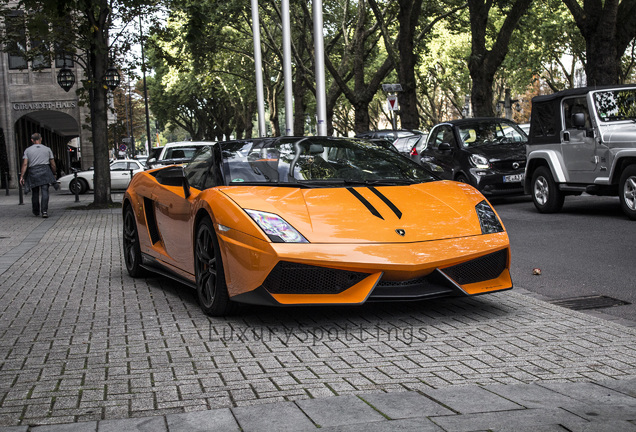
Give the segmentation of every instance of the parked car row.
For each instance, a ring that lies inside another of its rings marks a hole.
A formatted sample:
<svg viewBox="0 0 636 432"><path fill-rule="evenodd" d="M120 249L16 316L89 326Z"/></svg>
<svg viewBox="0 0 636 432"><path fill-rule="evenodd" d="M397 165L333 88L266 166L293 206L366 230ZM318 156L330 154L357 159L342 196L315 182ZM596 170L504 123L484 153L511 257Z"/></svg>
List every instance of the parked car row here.
<svg viewBox="0 0 636 432"><path fill-rule="evenodd" d="M470 184L486 196L518 194L530 194L538 211L548 213L560 211L567 195L589 194L618 196L624 213L632 220L636 219L636 85L578 88L533 98L531 123L520 125L502 118L474 118L448 121L434 126L428 134L418 130L388 130L372 131L356 136L409 158L441 178ZM199 147L212 145L214 142L180 142L153 149L147 160L147 168L185 163L191 159ZM130 171L137 172L141 170L139 161L116 161L111 167L111 185L113 189L125 188L130 180ZM81 193L93 189L93 171L87 171L74 176L66 176L60 180L62 187Z"/></svg>
<svg viewBox="0 0 636 432"><path fill-rule="evenodd" d="M164 146L156 147L152 148L147 158L125 159L121 159L113 161L110 166L111 190L125 190L128 186L133 175L144 170L162 166L187 163L191 160L198 148L214 143L212 142L194 142L186 141L182 142L169 143ZM84 171L80 171L61 177L58 181L62 190L68 191L75 194L84 194L90 191L94 190L94 170L91 166L91 169Z"/></svg>
<svg viewBox="0 0 636 432"><path fill-rule="evenodd" d="M399 151L443 178L471 184L485 195L530 194L538 211L544 213L561 211L566 196L583 194L618 196L623 211L631 220L636 220L636 86L632 85L575 88L533 98L531 123L519 125L505 119L493 118L478 118L449 121L434 126L428 135L419 132L408 135L408 131L394 131L394 145Z"/></svg>
<svg viewBox="0 0 636 432"><path fill-rule="evenodd" d="M524 192L525 146L528 140L527 134L514 122L499 118L473 118L446 122L434 126L429 133L411 130L385 131L374 131L357 135L357 137L370 137L374 140L393 138L393 146L396 151L425 167L443 179L453 180L470 184L486 195L522 194Z"/></svg>

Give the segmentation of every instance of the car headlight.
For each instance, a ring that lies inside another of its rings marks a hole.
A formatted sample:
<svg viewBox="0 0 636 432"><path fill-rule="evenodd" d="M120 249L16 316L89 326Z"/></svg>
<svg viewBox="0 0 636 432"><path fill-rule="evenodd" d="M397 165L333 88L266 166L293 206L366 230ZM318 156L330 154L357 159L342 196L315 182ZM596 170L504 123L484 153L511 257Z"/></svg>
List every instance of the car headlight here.
<svg viewBox="0 0 636 432"><path fill-rule="evenodd" d="M481 226L482 234L488 234L501 232L505 231L494 211L488 203L484 200L477 204L475 207Z"/></svg>
<svg viewBox="0 0 636 432"><path fill-rule="evenodd" d="M295 229L292 226L279 216L275 214L260 211L244 209L250 216L272 241L278 243L284 242L291 243L308 243L308 241Z"/></svg>
<svg viewBox="0 0 636 432"><path fill-rule="evenodd" d="M475 154L474 154L470 156L470 160L473 165L477 168L482 169L489 169L491 166L489 160L485 157L481 155Z"/></svg>

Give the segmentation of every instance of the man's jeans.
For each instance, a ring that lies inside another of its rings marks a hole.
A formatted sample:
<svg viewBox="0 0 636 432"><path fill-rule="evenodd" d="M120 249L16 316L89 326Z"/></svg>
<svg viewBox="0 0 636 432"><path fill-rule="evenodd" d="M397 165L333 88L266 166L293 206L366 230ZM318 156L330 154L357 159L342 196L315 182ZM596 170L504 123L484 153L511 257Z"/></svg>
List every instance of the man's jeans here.
<svg viewBox="0 0 636 432"><path fill-rule="evenodd" d="M50 185L46 184L41 186L33 187L31 191L32 193L32 210L34 215L39 216L41 211L43 213L48 213L49 191L49 186ZM41 202L41 207L40 204L40 199L39 194L41 188L42 193Z"/></svg>

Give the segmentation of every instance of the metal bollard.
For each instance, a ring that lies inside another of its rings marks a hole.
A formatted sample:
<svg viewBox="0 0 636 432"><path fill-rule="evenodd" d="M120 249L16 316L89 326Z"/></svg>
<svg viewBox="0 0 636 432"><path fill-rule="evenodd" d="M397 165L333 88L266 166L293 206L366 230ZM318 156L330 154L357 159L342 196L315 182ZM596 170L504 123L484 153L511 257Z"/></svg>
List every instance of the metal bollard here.
<svg viewBox="0 0 636 432"><path fill-rule="evenodd" d="M19 195L19 205L24 205L23 192L22 184L19 182L18 181Z"/></svg>
<svg viewBox="0 0 636 432"><path fill-rule="evenodd" d="M75 197L75 202L79 202L79 191L77 187L76 187L74 191ZM75 171L74 174L74 182L77 182L77 171Z"/></svg>

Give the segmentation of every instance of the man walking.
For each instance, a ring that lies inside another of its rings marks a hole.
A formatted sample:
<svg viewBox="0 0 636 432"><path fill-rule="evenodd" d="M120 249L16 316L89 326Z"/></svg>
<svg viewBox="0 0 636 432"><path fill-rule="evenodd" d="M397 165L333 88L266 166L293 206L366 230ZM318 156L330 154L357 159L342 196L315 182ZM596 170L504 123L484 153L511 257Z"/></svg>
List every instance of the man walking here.
<svg viewBox="0 0 636 432"><path fill-rule="evenodd" d="M21 170L20 184L25 186L25 192L32 191L32 211L35 216L39 216L41 211L42 218L48 218L49 185L56 183L55 175L56 167L52 150L41 143L43 137L38 133L34 133L31 137L32 145L25 150ZM41 202L39 196L40 190L42 191Z"/></svg>

